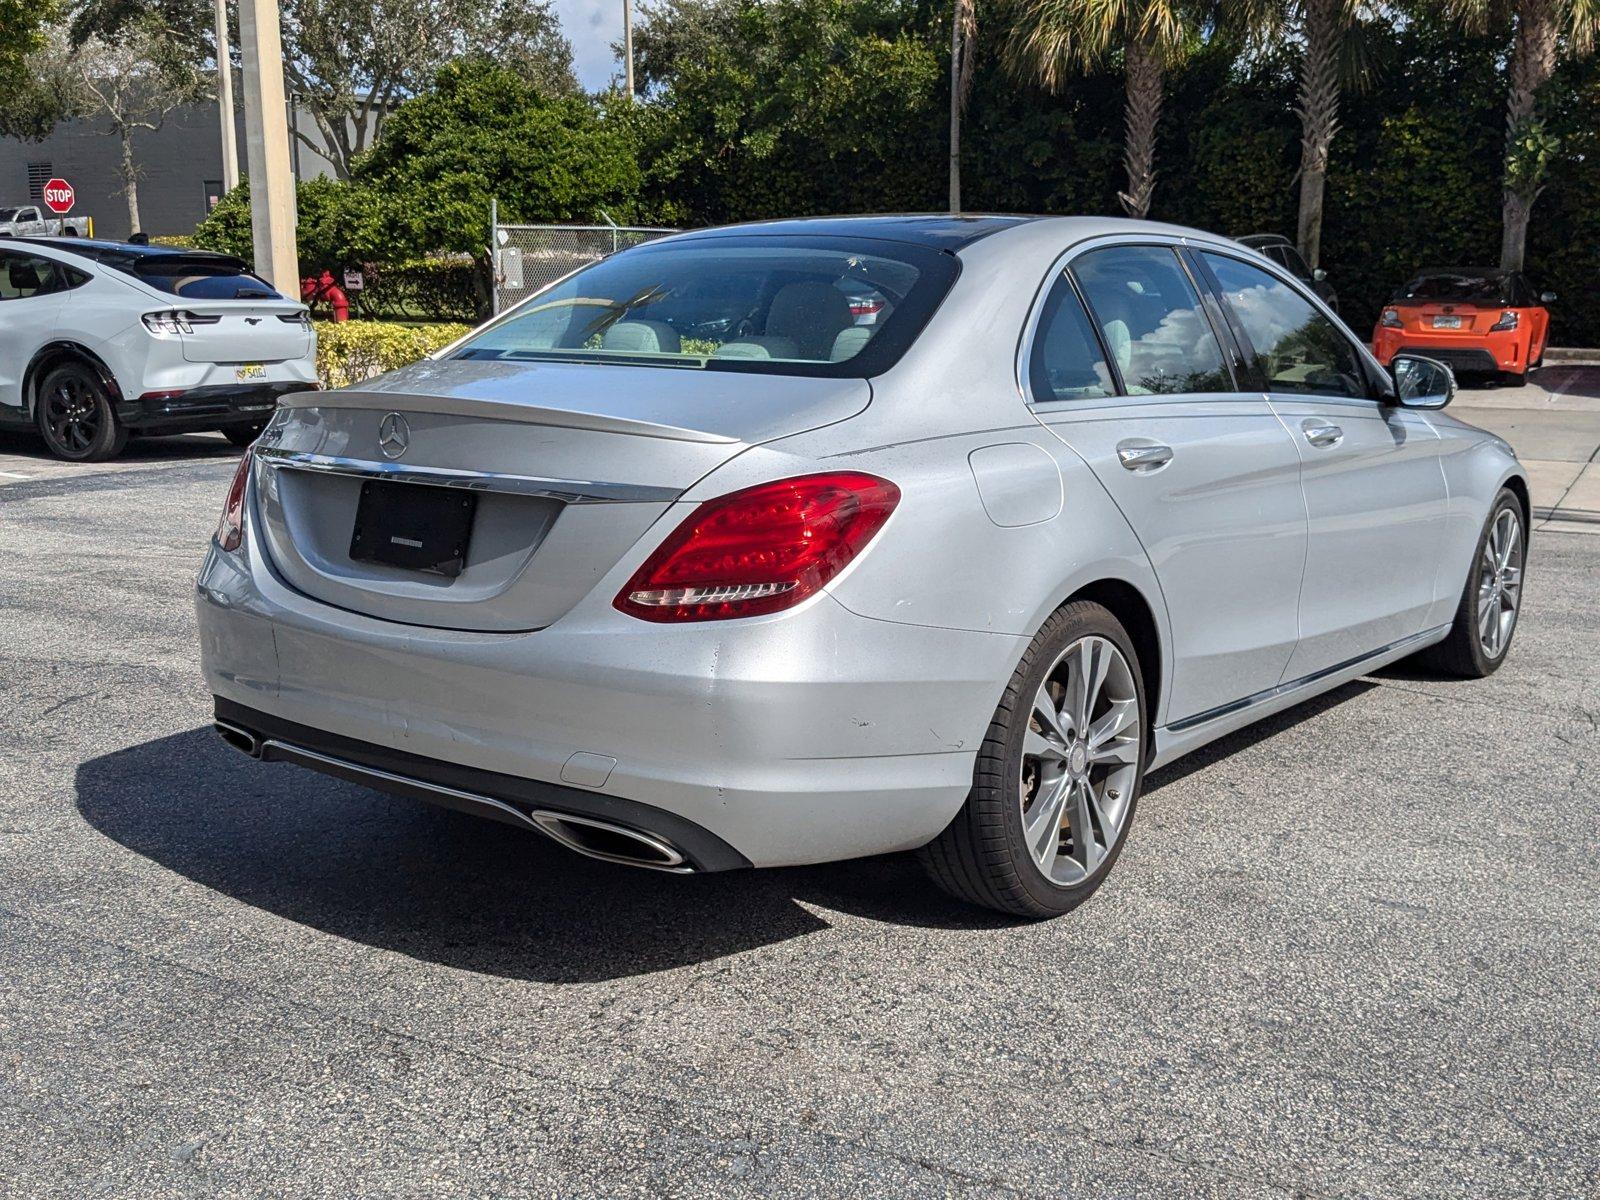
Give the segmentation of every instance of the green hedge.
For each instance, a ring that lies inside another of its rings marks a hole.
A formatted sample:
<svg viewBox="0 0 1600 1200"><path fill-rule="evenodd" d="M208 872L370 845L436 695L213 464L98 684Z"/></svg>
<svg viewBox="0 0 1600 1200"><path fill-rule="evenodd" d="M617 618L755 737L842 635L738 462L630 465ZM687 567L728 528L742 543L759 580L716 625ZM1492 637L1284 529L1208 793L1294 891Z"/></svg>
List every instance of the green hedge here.
<svg viewBox="0 0 1600 1200"><path fill-rule="evenodd" d="M363 267L364 287L351 295L352 305L363 317L381 320L415 319L475 323L487 315L488 283L484 269L469 255L454 255L390 264L368 264Z"/></svg>
<svg viewBox="0 0 1600 1200"><path fill-rule="evenodd" d="M458 323L445 323L417 326L373 321L354 320L342 323L316 322L318 340L317 361L318 377L325 388L345 387L417 361L463 336L472 327Z"/></svg>

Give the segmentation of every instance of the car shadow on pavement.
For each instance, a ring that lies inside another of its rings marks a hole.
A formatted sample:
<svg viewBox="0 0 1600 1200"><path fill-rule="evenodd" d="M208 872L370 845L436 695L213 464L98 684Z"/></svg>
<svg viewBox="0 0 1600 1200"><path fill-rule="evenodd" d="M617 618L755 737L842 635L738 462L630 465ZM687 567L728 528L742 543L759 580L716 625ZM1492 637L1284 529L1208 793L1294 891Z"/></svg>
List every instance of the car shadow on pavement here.
<svg viewBox="0 0 1600 1200"><path fill-rule="evenodd" d="M136 464L142 462L185 462L238 456L243 452L219 435L201 434L182 434L170 436L130 439L126 447L111 463L116 464ZM11 454L39 459L43 462L77 466L83 464L66 464L49 453L40 437L26 432L0 431L0 454ZM88 464L99 468L107 464Z"/></svg>
<svg viewBox="0 0 1600 1200"><path fill-rule="evenodd" d="M164 868L235 900L339 937L437 964L502 977L557 982L585 982L653 973L772 945L830 927L827 918L806 905L887 923L927 928L988 929L1018 924L1016 919L966 906L939 893L909 853L818 866L683 877L606 864L580 857L531 832L384 794L288 765L255 763L222 744L208 726L119 750L81 764L76 773L77 809L104 836ZM1149 776L1145 796L1377 686L1359 680L1228 736Z"/></svg>
<svg viewBox="0 0 1600 1200"><path fill-rule="evenodd" d="M143 743L81 764L76 773L77 806L88 824L110 839L165 868L238 901L337 936L443 965L511 978L575 983L651 973L747 951L828 928L828 920L797 901L895 923L972 928L1006 925L1005 918L964 907L937 892L908 855L822 866L683 877L600 863L577 856L532 832L390 796L288 765L255 763L229 748L207 727Z"/></svg>

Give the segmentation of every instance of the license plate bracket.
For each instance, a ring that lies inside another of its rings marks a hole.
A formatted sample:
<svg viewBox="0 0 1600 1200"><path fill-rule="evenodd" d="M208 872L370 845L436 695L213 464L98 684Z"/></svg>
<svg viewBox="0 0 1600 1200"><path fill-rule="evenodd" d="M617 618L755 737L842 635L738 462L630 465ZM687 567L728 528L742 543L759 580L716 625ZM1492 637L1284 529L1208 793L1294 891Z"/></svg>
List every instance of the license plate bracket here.
<svg viewBox="0 0 1600 1200"><path fill-rule="evenodd" d="M367 480L362 483L350 545L349 558L454 578L463 571L478 495L469 491L385 480Z"/></svg>

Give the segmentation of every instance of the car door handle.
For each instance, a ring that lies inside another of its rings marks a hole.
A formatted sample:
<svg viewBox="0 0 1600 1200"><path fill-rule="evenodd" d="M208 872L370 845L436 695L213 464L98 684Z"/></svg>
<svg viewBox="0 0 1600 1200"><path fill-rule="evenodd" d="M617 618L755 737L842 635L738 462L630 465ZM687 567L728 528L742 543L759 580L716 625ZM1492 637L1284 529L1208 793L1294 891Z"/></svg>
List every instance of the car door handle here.
<svg viewBox="0 0 1600 1200"><path fill-rule="evenodd" d="M1305 438L1311 445L1321 448L1336 446L1343 438L1344 432L1340 426L1313 419L1303 422L1302 427Z"/></svg>
<svg viewBox="0 0 1600 1200"><path fill-rule="evenodd" d="M1118 459L1123 467L1131 471L1152 471L1164 466L1173 459L1173 451L1171 447L1160 444L1125 442L1117 444Z"/></svg>

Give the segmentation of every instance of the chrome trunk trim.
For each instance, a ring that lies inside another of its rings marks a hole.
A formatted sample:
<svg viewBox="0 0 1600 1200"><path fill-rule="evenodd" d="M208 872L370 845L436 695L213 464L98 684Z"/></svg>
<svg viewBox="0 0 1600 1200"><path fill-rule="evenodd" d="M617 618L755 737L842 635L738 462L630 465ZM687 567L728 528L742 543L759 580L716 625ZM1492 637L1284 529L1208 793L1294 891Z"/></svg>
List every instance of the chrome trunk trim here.
<svg viewBox="0 0 1600 1200"><path fill-rule="evenodd" d="M557 479L488 471L466 470L341 457L260 445L255 450L256 458L269 467L334 474L363 479L375 479L557 500L568 504L611 503L670 503L683 494L678 489L602 481Z"/></svg>

